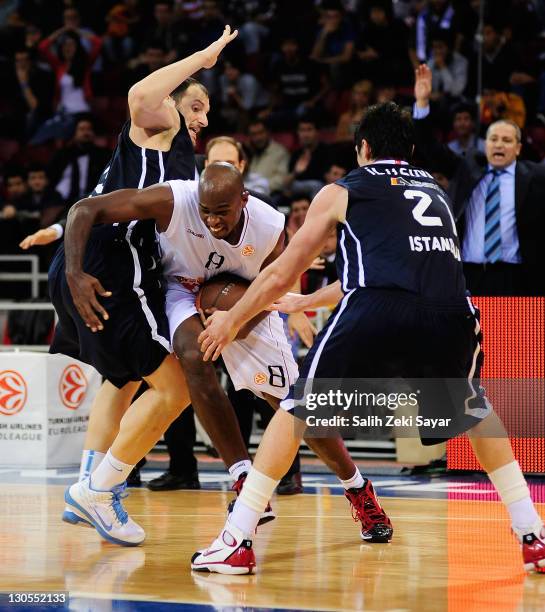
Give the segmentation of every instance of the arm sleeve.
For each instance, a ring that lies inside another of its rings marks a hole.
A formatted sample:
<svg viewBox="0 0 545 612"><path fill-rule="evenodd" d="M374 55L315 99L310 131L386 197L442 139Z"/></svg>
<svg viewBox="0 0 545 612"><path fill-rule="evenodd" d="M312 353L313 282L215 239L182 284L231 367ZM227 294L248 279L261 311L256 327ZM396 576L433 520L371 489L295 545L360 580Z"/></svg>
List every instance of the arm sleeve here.
<svg viewBox="0 0 545 612"><path fill-rule="evenodd" d="M437 141L434 135L432 123L429 113L422 118L415 118L416 110L423 114L426 109L417 109L416 106L413 112L416 139L416 143L418 150L428 165L443 172L447 178L452 178L456 171L461 160L458 156L445 145Z"/></svg>

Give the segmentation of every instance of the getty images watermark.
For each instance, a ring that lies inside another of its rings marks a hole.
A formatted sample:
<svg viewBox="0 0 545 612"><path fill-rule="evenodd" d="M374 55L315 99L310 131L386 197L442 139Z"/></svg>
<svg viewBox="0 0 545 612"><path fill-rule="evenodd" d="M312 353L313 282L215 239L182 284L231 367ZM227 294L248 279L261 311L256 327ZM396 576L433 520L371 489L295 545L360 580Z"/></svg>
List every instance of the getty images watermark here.
<svg viewBox="0 0 545 612"><path fill-rule="evenodd" d="M484 420L495 410L504 421L505 428L497 425L480 434L489 437L515 436L520 437L543 437L545 433L545 382L541 379L499 379L480 381L461 379L444 378L440 379L300 379L296 385L290 404L295 415L306 426L305 437L324 437L341 435L345 437L385 439L395 437L416 437L440 440L454 437L468 431Z"/></svg>

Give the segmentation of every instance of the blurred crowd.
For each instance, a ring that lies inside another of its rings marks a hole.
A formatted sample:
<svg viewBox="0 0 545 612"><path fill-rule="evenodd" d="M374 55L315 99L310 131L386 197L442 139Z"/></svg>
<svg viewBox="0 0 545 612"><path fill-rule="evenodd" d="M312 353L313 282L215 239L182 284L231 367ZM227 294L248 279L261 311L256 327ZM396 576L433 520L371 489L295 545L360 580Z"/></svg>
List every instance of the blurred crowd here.
<svg viewBox="0 0 545 612"><path fill-rule="evenodd" d="M409 106L413 104L414 68L426 61L432 72L431 114L436 138L462 157L483 149L487 125L499 118L512 119L522 130L522 158L539 162L545 155L545 16L542 4L528 0L319 0L143 0L0 0L0 74L3 87L0 104L0 252L22 253L18 245L25 236L62 218L69 206L92 190L109 158L127 113L127 91L133 84L159 68L201 49L219 37L227 22L240 33L214 68L197 75L210 92L211 111L198 148L203 152L212 136L229 135L242 144L246 186L264 195L288 214L288 233L293 234L303 222L310 200L323 185L339 179L356 165L353 143L354 130L368 105L390 99ZM38 250L45 270L51 251ZM479 31L480 10L484 19Z"/></svg>

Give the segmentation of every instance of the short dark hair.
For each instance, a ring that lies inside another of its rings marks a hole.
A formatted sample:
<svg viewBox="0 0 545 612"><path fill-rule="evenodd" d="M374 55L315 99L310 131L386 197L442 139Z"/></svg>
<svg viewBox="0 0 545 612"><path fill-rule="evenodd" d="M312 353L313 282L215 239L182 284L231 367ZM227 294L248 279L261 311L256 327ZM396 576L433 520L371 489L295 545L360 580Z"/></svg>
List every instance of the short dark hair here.
<svg viewBox="0 0 545 612"><path fill-rule="evenodd" d="M26 173L25 169L19 166L12 166L4 172L4 179L6 186L9 179L14 178L21 177L25 182L26 178Z"/></svg>
<svg viewBox="0 0 545 612"><path fill-rule="evenodd" d="M258 125L262 125L268 130L270 129L266 120L258 117L254 117L249 120L247 128L247 131L249 131L249 128Z"/></svg>
<svg viewBox="0 0 545 612"><path fill-rule="evenodd" d="M193 85L200 87L207 97L209 97L209 93L206 87L200 82L193 78L189 77L183 81L180 85L173 90L170 95L175 101L179 101L185 94L189 88Z"/></svg>
<svg viewBox="0 0 545 612"><path fill-rule="evenodd" d="M319 122L316 114L314 113L308 113L299 117L297 124L298 128L301 124L311 124L317 129L319 129Z"/></svg>
<svg viewBox="0 0 545 612"><path fill-rule="evenodd" d="M475 106L470 103L463 102L456 105L452 110L452 118L454 118L457 114L466 113L470 114L474 120L477 114L477 110Z"/></svg>
<svg viewBox="0 0 545 612"><path fill-rule="evenodd" d="M307 193L303 192L296 192L294 193L293 193L290 199L290 207L294 202L298 201L305 200L309 202L309 204L311 203L312 199Z"/></svg>
<svg viewBox="0 0 545 612"><path fill-rule="evenodd" d="M27 170L26 174L27 178L32 173L39 172L43 172L47 174L46 166L38 162L33 162L35 163L30 164Z"/></svg>
<svg viewBox="0 0 545 612"><path fill-rule="evenodd" d="M362 117L356 133L356 146L359 153L361 149L362 140L366 140L370 148L372 159L389 158L407 160L411 158L415 140L413 123L410 113L393 102L387 102L370 106Z"/></svg>

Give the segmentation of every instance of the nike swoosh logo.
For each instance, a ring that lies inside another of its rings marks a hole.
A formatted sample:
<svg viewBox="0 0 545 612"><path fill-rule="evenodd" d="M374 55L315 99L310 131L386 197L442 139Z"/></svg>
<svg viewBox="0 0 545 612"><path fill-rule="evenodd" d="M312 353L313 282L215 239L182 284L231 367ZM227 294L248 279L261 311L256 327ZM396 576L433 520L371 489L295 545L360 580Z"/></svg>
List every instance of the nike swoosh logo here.
<svg viewBox="0 0 545 612"><path fill-rule="evenodd" d="M96 516L98 517L99 521L104 529L108 532L112 530L113 525L111 523L109 526L105 523L96 507L94 506L93 505L93 509L94 511Z"/></svg>
<svg viewBox="0 0 545 612"><path fill-rule="evenodd" d="M108 460L109 463L112 468L119 472L121 472L124 470L116 468L113 464L112 465L110 460Z"/></svg>
<svg viewBox="0 0 545 612"><path fill-rule="evenodd" d="M209 550L203 553L202 554L203 557L205 557L209 556L213 554L221 551L221 549L218 549L214 550Z"/></svg>

